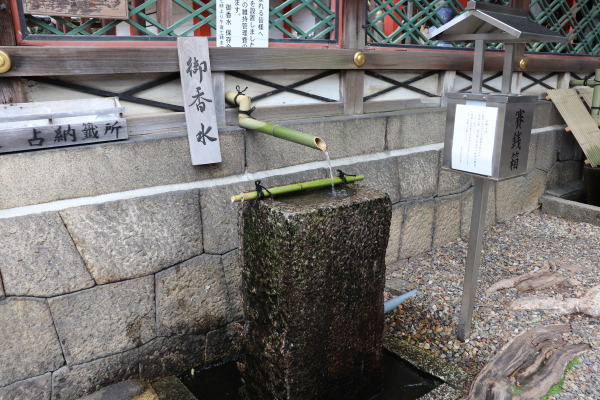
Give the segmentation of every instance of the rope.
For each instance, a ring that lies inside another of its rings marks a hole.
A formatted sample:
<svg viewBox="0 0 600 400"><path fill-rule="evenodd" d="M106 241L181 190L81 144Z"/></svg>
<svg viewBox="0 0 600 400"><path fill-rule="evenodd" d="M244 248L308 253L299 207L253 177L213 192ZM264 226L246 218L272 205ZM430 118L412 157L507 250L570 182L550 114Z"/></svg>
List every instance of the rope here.
<svg viewBox="0 0 600 400"><path fill-rule="evenodd" d="M254 200L253 205L255 205L258 200L266 198L265 193L264 195L263 190L265 191L273 198L272 194L266 187L261 185L261 181L256 179L255 183L255 187L257 192L257 198Z"/></svg>
<svg viewBox="0 0 600 400"><path fill-rule="evenodd" d="M347 181L346 176L356 177L356 175L345 174L344 172L338 169L337 171L338 173L338 177L341 178L342 181L346 186L348 182Z"/></svg>
<svg viewBox="0 0 600 400"><path fill-rule="evenodd" d="M240 90L240 86L238 85L236 85L236 89L237 93L235 97L234 98L234 102L237 106L238 105L237 101L237 97L241 95L244 95L244 93L248 88L247 86L244 90ZM252 112L257 108L253 106L250 110L245 111L239 110L239 114L240 113L247 115L249 117L251 117Z"/></svg>
<svg viewBox="0 0 600 400"><path fill-rule="evenodd" d="M235 97L234 98L234 102L237 106L237 97L241 95L244 95L244 93L248 88L247 86L244 90L240 90L240 86L238 85L236 85L236 89L237 93Z"/></svg>

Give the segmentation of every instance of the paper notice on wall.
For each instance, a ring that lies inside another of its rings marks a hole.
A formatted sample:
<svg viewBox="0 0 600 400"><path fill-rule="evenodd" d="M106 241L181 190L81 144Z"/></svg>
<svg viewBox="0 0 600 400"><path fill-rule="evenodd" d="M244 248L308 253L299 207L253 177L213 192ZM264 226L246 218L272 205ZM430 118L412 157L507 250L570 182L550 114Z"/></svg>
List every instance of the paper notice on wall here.
<svg viewBox="0 0 600 400"><path fill-rule="evenodd" d="M456 109L453 140L452 147L452 169L484 175L488 176L492 175L496 123L498 114L498 108L475 105L465 105L457 104Z"/></svg>
<svg viewBox="0 0 600 400"><path fill-rule="evenodd" d="M216 33L216 41L217 47L268 47L269 13L269 4L268 0L217 0L216 7L217 26Z"/></svg>

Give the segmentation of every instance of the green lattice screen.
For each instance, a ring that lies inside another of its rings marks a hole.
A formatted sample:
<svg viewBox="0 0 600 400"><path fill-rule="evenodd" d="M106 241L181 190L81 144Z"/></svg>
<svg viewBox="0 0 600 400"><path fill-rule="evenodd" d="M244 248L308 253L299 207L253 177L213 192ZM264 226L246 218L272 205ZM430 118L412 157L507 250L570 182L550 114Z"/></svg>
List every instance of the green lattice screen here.
<svg viewBox="0 0 600 400"><path fill-rule="evenodd" d="M428 36L428 30L443 25L443 21L439 14L443 12L450 12L455 15L461 13L464 9L458 0L424 1L402 0L370 0L368 17L367 42L381 44L406 44L437 45L440 41L429 41Z"/></svg>
<svg viewBox="0 0 600 400"><path fill-rule="evenodd" d="M473 43L446 43L428 40L428 31L444 24L440 14L450 12L456 15L465 10L459 0L369 0L367 42L372 45L420 45L433 46L470 47ZM600 50L600 2L596 0L577 0L573 6L569 6L567 0L530 0L530 18L541 25L571 38L569 42L561 44L551 43L533 43L526 46L526 51L577 54L598 54ZM487 48L498 49L503 48L503 43L488 43ZM510 0L500 0L500 4L509 5Z"/></svg>
<svg viewBox="0 0 600 400"><path fill-rule="evenodd" d="M531 0L530 7L530 17L541 25L572 39L565 43L538 43L527 45L527 51L578 54L598 54L600 50L600 3L596 0L578 1L571 7L563 0Z"/></svg>
<svg viewBox="0 0 600 400"><path fill-rule="evenodd" d="M216 0L172 0L172 15L157 15L157 0L130 0L129 9L129 19L124 21L30 15L24 15L29 34L55 38L59 35L65 37L86 37L126 36L174 37L179 36L213 36L216 23ZM270 1L269 26L272 36L279 36L286 40L335 40L336 15L337 5L336 0L288 0L284 1Z"/></svg>

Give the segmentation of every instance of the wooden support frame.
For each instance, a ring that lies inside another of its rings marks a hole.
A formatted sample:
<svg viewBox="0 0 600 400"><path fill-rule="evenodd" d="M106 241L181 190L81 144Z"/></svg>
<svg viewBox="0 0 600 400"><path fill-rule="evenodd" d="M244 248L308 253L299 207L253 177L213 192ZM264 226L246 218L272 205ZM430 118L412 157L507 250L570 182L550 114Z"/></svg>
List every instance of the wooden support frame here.
<svg viewBox="0 0 600 400"><path fill-rule="evenodd" d="M0 74L0 103L4 104L11 103L20 103L24 102L23 88L22 87L21 79L17 77L10 78L5 74ZM0 45L10 48L16 45L16 38L11 7L11 3L7 1L2 1L2 5L7 7L0 11Z"/></svg>
<svg viewBox="0 0 600 400"><path fill-rule="evenodd" d="M468 50L452 51L437 49L400 50L396 51L364 50L366 62L361 69L355 65L353 59L357 49L266 48L260 49L232 49L210 47L212 71L219 72L238 70L240 65L244 65L244 69L257 71L276 70L437 70L463 71L471 70L473 63L473 52ZM137 47L133 48L115 47L43 46L4 46L0 47L11 58L12 68L0 76L7 77L137 73L175 72L179 70L176 47ZM515 68L515 72L555 72L588 73L600 67L600 57L582 57L539 55L526 55L526 69ZM485 71L501 71L503 67L503 52L487 52L485 56Z"/></svg>
<svg viewBox="0 0 600 400"><path fill-rule="evenodd" d="M343 21L342 40L342 44L343 48L348 49L352 52L352 62L354 63L354 55L359 51L364 50L365 46L366 31L364 26L367 18L367 2L363 0L351 0L345 2L342 14ZM342 73L341 97L344 102L344 115L363 114L364 79L364 72L360 70L347 70Z"/></svg>

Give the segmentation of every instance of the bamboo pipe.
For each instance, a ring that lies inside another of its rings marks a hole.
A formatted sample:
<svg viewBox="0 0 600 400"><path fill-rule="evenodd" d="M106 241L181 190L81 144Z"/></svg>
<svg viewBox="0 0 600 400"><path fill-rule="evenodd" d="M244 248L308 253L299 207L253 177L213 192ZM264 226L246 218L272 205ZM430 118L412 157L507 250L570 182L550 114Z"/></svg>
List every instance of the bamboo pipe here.
<svg viewBox="0 0 600 400"><path fill-rule="evenodd" d="M330 186L332 183L337 184L344 183L340 177L334 177L333 180L331 178L327 178L310 181L294 184L276 187L269 189L270 194L265 190L261 191L265 198L271 195L278 195L292 193L300 191L325 187ZM253 200L258 197L257 191L236 195L231 197L231 203L235 202ZM358 175L356 176L345 176L346 181L349 183L362 180L364 179L364 175Z"/></svg>
<svg viewBox="0 0 600 400"><path fill-rule="evenodd" d="M239 106L239 110L238 123L240 127L257 131L310 147L324 151L327 151L327 146L322 138L270 123L259 121L250 117L247 112L251 111L251 98L247 96L233 92L225 92L225 98L228 103L235 106Z"/></svg>

